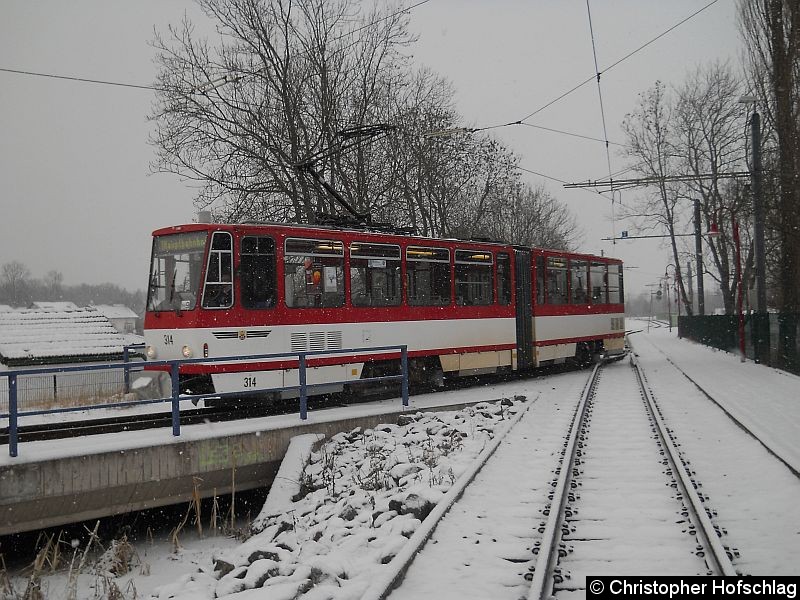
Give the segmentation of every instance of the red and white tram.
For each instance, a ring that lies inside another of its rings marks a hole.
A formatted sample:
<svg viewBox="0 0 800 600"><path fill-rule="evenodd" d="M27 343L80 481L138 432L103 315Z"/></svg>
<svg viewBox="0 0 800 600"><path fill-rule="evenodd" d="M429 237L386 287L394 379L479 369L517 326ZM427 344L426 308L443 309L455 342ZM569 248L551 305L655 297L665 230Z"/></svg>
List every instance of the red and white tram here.
<svg viewBox="0 0 800 600"><path fill-rule="evenodd" d="M145 326L146 354L152 360L232 356L407 345L411 381L436 381L448 376L531 369L544 364L573 360L584 363L601 356L623 353L624 323L622 262L617 259L485 242L437 239L354 230L283 224L189 224L156 230L154 234ZM181 392L222 393L298 385L298 358L287 357L267 362L189 364L180 368ZM349 381L398 371L398 356L368 353L309 357L308 384Z"/></svg>

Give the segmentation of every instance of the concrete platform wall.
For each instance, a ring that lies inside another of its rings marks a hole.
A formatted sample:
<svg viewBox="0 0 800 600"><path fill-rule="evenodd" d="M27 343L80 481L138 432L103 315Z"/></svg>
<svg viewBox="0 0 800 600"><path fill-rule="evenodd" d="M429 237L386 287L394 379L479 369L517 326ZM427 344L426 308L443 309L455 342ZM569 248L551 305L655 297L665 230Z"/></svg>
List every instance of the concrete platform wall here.
<svg viewBox="0 0 800 600"><path fill-rule="evenodd" d="M200 478L198 490L202 498L231 493L234 486L237 491L270 486L292 437L303 434L320 433L327 437L359 427L367 429L382 423L393 423L404 411L399 410L381 414L319 423L305 423L283 429L224 436L152 447L95 454L0 467L0 536L187 501L192 498L195 477ZM424 410L457 410L467 405L456 404Z"/></svg>

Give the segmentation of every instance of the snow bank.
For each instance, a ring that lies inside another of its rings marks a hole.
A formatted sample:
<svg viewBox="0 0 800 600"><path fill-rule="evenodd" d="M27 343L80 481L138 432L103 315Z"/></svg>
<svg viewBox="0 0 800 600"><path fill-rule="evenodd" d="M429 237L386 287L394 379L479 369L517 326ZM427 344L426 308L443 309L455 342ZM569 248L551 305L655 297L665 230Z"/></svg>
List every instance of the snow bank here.
<svg viewBox="0 0 800 600"><path fill-rule="evenodd" d="M263 508L252 526L257 529L263 529L267 520L271 517L277 516L292 509L293 498L301 492L301 479L310 457L314 445L324 439L323 434L307 434L293 437L290 442L283 460L272 484Z"/></svg>

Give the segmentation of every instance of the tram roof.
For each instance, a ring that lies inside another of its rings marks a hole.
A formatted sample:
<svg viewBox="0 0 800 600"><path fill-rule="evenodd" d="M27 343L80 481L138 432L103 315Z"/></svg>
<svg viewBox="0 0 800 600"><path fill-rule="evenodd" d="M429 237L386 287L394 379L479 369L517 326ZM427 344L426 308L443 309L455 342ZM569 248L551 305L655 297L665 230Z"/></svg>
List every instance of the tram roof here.
<svg viewBox="0 0 800 600"><path fill-rule="evenodd" d="M360 236L368 236L376 241L380 239L396 243L412 240L420 243L433 244L437 243L462 244L530 250L533 254L558 255L577 259L592 260L600 260L604 262L622 264L620 259L564 250L529 247L498 241L492 241L480 239L438 238L407 234L387 232L365 228L336 227L325 225L299 224L267 222L244 222L242 223L193 223L161 228L154 231L152 235L157 236L196 231L227 231L234 232L273 231L278 230L284 234L307 235L318 235L322 232L349 237Z"/></svg>

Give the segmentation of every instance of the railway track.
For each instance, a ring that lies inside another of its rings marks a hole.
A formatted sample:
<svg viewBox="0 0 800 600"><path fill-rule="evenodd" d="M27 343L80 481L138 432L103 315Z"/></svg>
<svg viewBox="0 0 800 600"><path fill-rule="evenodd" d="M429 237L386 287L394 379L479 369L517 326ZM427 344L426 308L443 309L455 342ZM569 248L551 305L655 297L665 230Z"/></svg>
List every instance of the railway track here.
<svg viewBox="0 0 800 600"><path fill-rule="evenodd" d="M486 463L471 485L462 491L441 522L423 524L427 530L412 538L409 551L394 559L385 578L375 583L363 598L399 600L422 597L456 597L466 589L475 597L539 599L585 593L586 575L718 574L735 575L731 552L725 547L689 466L683 461L637 363L632 362L596 366L588 380L574 381L567 400L564 386L547 398L540 398L505 435L507 443L497 440L496 458Z"/></svg>
<svg viewBox="0 0 800 600"><path fill-rule="evenodd" d="M736 571L713 523L689 466L685 464L636 363L632 359L630 368L598 370L582 401L583 418L575 421L559 470L557 483L528 598L536 599L584 590L587 575L646 575L657 573L664 575L735 575Z"/></svg>

